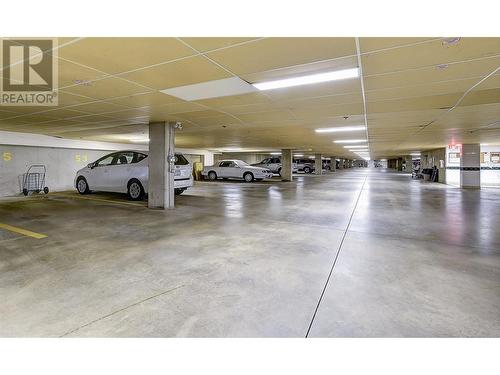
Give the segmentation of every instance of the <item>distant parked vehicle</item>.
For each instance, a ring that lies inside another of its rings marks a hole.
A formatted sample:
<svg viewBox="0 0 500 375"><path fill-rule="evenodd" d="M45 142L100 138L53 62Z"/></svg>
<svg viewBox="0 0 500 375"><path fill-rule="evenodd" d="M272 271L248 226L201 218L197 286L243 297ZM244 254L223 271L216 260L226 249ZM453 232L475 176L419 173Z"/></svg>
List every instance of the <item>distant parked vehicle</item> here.
<svg viewBox="0 0 500 375"><path fill-rule="evenodd" d="M298 171L301 171L305 173L312 173L315 169L315 165L314 160L308 159L294 159L294 163L296 164Z"/></svg>
<svg viewBox="0 0 500 375"><path fill-rule="evenodd" d="M75 178L75 186L80 194L86 194L92 191L102 191L126 193L131 200L142 200L148 191L148 184L149 168L147 159L148 155L148 151L132 151L126 150L112 153L104 156L96 161L77 171ZM180 153L175 153L174 187L176 196L182 194L185 190L193 185L192 167L188 160Z"/></svg>
<svg viewBox="0 0 500 375"><path fill-rule="evenodd" d="M280 158L278 157L270 157L272 158L267 158L258 163L252 164L252 166L255 166L267 169L271 171L273 173L281 175L282 163ZM292 172L295 173L298 171L296 163L292 163Z"/></svg>
<svg viewBox="0 0 500 375"><path fill-rule="evenodd" d="M213 166L203 167L202 175L212 181L219 179L217 178L227 179L231 178L242 179L247 182L251 182L255 180L259 181L273 176L272 172L268 169L249 165L245 162L240 160L221 160Z"/></svg>

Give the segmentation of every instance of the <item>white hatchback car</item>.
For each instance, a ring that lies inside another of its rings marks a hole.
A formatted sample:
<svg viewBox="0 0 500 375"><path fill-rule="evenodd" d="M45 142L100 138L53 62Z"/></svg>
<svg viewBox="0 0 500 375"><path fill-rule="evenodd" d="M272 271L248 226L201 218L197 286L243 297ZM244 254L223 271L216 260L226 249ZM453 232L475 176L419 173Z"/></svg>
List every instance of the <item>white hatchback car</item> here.
<svg viewBox="0 0 500 375"><path fill-rule="evenodd" d="M142 200L148 191L148 177L149 173L148 160L148 151L141 151L127 150L112 153L104 156L96 161L77 171L75 178L75 186L80 194L86 194L92 191L102 191L126 193L131 200ZM175 153L175 160L174 183L175 192L177 196L193 185L192 167L188 160L180 153Z"/></svg>

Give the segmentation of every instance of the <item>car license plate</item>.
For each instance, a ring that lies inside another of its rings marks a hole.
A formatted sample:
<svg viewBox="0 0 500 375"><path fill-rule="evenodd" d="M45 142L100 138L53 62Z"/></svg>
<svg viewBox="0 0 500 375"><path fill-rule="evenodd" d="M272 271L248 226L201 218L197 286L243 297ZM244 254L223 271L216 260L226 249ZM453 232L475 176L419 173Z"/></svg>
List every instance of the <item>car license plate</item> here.
<svg viewBox="0 0 500 375"><path fill-rule="evenodd" d="M181 176L181 170L175 170L174 175L174 177Z"/></svg>

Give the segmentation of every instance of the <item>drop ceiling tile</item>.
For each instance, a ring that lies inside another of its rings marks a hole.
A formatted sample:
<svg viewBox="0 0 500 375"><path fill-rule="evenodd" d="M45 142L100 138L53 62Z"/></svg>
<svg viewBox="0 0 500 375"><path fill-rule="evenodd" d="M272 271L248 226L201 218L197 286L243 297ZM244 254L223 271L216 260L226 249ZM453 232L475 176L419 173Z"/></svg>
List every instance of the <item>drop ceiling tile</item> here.
<svg viewBox="0 0 500 375"><path fill-rule="evenodd" d="M463 93L479 81L476 79L465 79L467 80L449 81L444 82L399 88L391 88L387 89L366 91L366 97L369 102L371 102L391 99L412 98L446 94Z"/></svg>
<svg viewBox="0 0 500 375"><path fill-rule="evenodd" d="M84 82L88 82L93 80L102 78L108 75L92 69L70 62L59 59L57 60L58 70L58 87L62 89L67 86L70 86Z"/></svg>
<svg viewBox="0 0 500 375"><path fill-rule="evenodd" d="M191 58L136 71L122 75L121 77L131 80L155 89L161 90L175 87L232 77L233 76L215 64L211 63L208 59L200 56L196 56Z"/></svg>
<svg viewBox="0 0 500 375"><path fill-rule="evenodd" d="M429 41L436 39L437 38L426 38L404 37L365 37L360 39L360 47L361 53L365 53L373 51L391 48L401 47L407 45Z"/></svg>
<svg viewBox="0 0 500 375"><path fill-rule="evenodd" d="M240 43L249 42L253 40L257 40L259 38L235 38L213 37L189 37L187 38L180 38L185 42L200 52L204 52L216 49L222 48L226 48Z"/></svg>
<svg viewBox="0 0 500 375"><path fill-rule="evenodd" d="M80 95L70 93L64 90L59 90L58 94L59 96L58 104L58 108L60 108L68 106L82 104L92 102L97 100L95 98L91 98Z"/></svg>
<svg viewBox="0 0 500 375"><path fill-rule="evenodd" d="M240 95L230 96L226 97L218 98L207 99L195 101L195 102L209 107L216 108L225 108L235 106L239 106L256 104L271 103L270 99L264 94L259 92Z"/></svg>
<svg viewBox="0 0 500 375"><path fill-rule="evenodd" d="M279 102L281 105L291 109L320 106L335 105L358 103L363 103L362 92L357 93L349 94L343 94L323 96L300 99L291 100L287 101Z"/></svg>
<svg viewBox="0 0 500 375"><path fill-rule="evenodd" d="M221 115L214 117L203 118L197 119L192 119L186 118L191 121L192 121L197 125L203 127L221 127L224 125L226 126L230 124L239 124L240 122L232 116L221 114ZM178 115L182 120L186 119L185 114L180 114Z"/></svg>
<svg viewBox="0 0 500 375"><path fill-rule="evenodd" d="M114 112L128 109L129 108L115 104L106 102L98 101L99 102L88 103L70 107L70 109L80 111L87 112L91 114L101 114L109 112Z"/></svg>
<svg viewBox="0 0 500 375"><path fill-rule="evenodd" d="M324 73L328 72L353 68L358 67L358 63L357 56L348 56L346 57L340 57L325 61L320 61L298 65L283 67L270 70L247 74L243 74L240 78L252 83L261 82L280 79L291 78L304 75Z"/></svg>
<svg viewBox="0 0 500 375"><path fill-rule="evenodd" d="M143 67L193 55L195 52L190 48L174 38L86 38L68 46L64 47L59 50L59 56L64 58L110 74L115 74Z"/></svg>
<svg viewBox="0 0 500 375"><path fill-rule="evenodd" d="M386 74L369 76L365 76L364 81L366 90L382 89L384 88L408 86L421 85L427 83L429 84L446 81L472 78L479 80L493 71L500 65L500 57L495 57L463 63L451 64L443 69L434 66L422 69L398 72Z"/></svg>
<svg viewBox="0 0 500 375"><path fill-rule="evenodd" d="M362 56L363 70L365 75L403 70L420 67L429 66L485 57L492 56L500 54L500 44L497 38L462 38L457 45L449 46L444 46L441 41L436 41L414 46L367 54Z"/></svg>
<svg viewBox="0 0 500 375"><path fill-rule="evenodd" d="M278 110L267 112L251 113L241 114L237 116L245 123L249 122L272 121L277 121L288 120L293 119L293 115L288 111Z"/></svg>
<svg viewBox="0 0 500 375"><path fill-rule="evenodd" d="M182 103L183 101L179 99L172 96L167 95L160 92L154 91L152 92L146 93L109 100L110 104L111 103L122 105L130 107L138 107L136 108L144 107L161 106L161 105L177 103Z"/></svg>
<svg viewBox="0 0 500 375"><path fill-rule="evenodd" d="M112 119L110 116L100 115L86 115L84 116L80 116L72 118L70 119L81 123L93 123L97 122L106 121Z"/></svg>
<svg viewBox="0 0 500 375"><path fill-rule="evenodd" d="M69 93L82 95L97 99L108 99L130 95L138 94L147 91L145 88L118 78L113 77L65 88L64 91Z"/></svg>
<svg viewBox="0 0 500 375"><path fill-rule="evenodd" d="M293 87L271 90L266 91L266 94L273 100L280 101L296 99L302 98L317 97L329 95L353 93L361 93L361 85L360 80L356 78L357 79L348 79L339 81L320 83L316 84Z"/></svg>
<svg viewBox="0 0 500 375"><path fill-rule="evenodd" d="M349 104L326 106L321 107L303 108L299 108L291 111L300 119L305 119L327 117L346 116L359 115L364 113L362 103L352 103L354 104Z"/></svg>
<svg viewBox="0 0 500 375"><path fill-rule="evenodd" d="M238 105L227 107L223 107L222 110L227 113L235 115L252 113L265 112L269 112L278 109L282 109L286 105L278 105L273 103L269 101L269 102L254 104Z"/></svg>
<svg viewBox="0 0 500 375"><path fill-rule="evenodd" d="M373 102L367 102L367 113L388 112L397 112L421 110L448 108L453 106L458 100L462 94L454 94L440 95L416 98L397 99Z"/></svg>
<svg viewBox="0 0 500 375"><path fill-rule="evenodd" d="M122 110L105 113L105 115L111 117L119 119L130 119L148 115L148 113L147 109L120 109Z"/></svg>
<svg viewBox="0 0 500 375"><path fill-rule="evenodd" d="M484 90L478 90L469 92L462 102L461 101L460 106L467 106L483 104L489 104L500 103L500 88ZM498 112L498 117L500 120L500 112Z"/></svg>
<svg viewBox="0 0 500 375"><path fill-rule="evenodd" d="M356 54L355 42L354 38L267 38L255 42L206 54L211 58L224 66L234 73L240 75L253 73L323 60Z"/></svg>
<svg viewBox="0 0 500 375"><path fill-rule="evenodd" d="M152 116L172 114L181 113L193 112L198 111L205 111L207 108L195 103L187 102L178 102L180 103L175 103L159 106L147 107L143 108L145 112Z"/></svg>

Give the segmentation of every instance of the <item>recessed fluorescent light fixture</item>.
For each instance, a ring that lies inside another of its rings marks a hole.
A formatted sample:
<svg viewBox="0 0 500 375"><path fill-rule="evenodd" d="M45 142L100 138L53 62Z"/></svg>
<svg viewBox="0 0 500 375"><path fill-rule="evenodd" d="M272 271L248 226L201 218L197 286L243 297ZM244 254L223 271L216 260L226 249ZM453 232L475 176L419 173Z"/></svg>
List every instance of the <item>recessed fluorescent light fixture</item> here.
<svg viewBox="0 0 500 375"><path fill-rule="evenodd" d="M339 127L321 128L315 129L315 132L320 133L340 132L351 131L361 131L366 129L364 125L358 125L354 126L345 126Z"/></svg>
<svg viewBox="0 0 500 375"><path fill-rule="evenodd" d="M297 157L302 157L305 155L301 154L295 154L292 156Z"/></svg>
<svg viewBox="0 0 500 375"><path fill-rule="evenodd" d="M222 79L194 84L161 90L161 92L187 101L192 101L211 98L239 95L257 91L254 86L237 77Z"/></svg>
<svg viewBox="0 0 500 375"><path fill-rule="evenodd" d="M350 149L347 151L354 152L364 152L364 151L368 152L370 150L366 149Z"/></svg>
<svg viewBox="0 0 500 375"><path fill-rule="evenodd" d="M342 147L350 149L359 148L367 148L367 146L365 145L349 145L345 146Z"/></svg>
<svg viewBox="0 0 500 375"><path fill-rule="evenodd" d="M271 152L270 155L281 155L281 152Z"/></svg>
<svg viewBox="0 0 500 375"><path fill-rule="evenodd" d="M335 143L360 143L367 142L366 140L360 139L353 139L349 140L338 140L332 141Z"/></svg>
<svg viewBox="0 0 500 375"><path fill-rule="evenodd" d="M359 68L352 68L348 69L334 71L323 73L315 74L292 78L272 81L257 83L252 84L254 87L260 90L269 90L273 89L297 86L311 84L316 83L327 82L346 79L359 77Z"/></svg>

